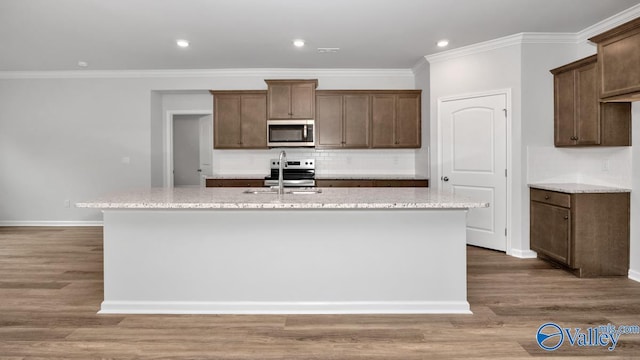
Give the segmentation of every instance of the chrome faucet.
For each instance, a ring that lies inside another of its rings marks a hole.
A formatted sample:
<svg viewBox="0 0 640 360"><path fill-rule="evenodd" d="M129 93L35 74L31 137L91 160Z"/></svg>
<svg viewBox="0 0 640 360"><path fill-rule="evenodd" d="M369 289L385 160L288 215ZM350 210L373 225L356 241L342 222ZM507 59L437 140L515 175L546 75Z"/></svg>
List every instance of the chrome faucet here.
<svg viewBox="0 0 640 360"><path fill-rule="evenodd" d="M283 170L286 165L287 160L286 157L286 151L282 150L279 155L279 163L278 184L278 194L283 196L284 192L284 183Z"/></svg>

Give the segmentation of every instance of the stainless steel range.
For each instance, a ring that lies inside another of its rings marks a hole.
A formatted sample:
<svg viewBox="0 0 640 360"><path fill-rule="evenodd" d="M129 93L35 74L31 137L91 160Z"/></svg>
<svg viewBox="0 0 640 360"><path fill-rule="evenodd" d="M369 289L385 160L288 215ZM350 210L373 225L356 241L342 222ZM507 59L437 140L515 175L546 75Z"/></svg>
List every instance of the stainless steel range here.
<svg viewBox="0 0 640 360"><path fill-rule="evenodd" d="M286 160L283 172L283 183L285 187L311 187L315 186L315 159L304 159L302 160ZM279 159L270 159L270 175L265 177L264 186L278 186L279 164Z"/></svg>

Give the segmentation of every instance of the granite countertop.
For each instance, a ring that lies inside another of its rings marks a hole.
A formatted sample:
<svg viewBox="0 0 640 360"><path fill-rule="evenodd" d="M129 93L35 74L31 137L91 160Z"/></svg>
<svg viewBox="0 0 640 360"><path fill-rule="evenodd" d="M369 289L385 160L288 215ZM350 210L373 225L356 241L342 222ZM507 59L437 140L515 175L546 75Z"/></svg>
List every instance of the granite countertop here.
<svg viewBox="0 0 640 360"><path fill-rule="evenodd" d="M315 180L426 180L429 178L410 175L396 175L390 174L386 175L382 174L362 174L358 175L316 175ZM205 175L204 179L263 179L270 174L217 174L215 175Z"/></svg>
<svg viewBox="0 0 640 360"><path fill-rule="evenodd" d="M530 188L568 193L621 193L619 192L626 193L631 192L631 189L622 188L618 187L614 187L577 183L537 183L535 184L529 184Z"/></svg>
<svg viewBox="0 0 640 360"><path fill-rule="evenodd" d="M204 178L207 179L263 179L269 174L218 174L214 175L205 175Z"/></svg>
<svg viewBox="0 0 640 360"><path fill-rule="evenodd" d="M459 209L489 207L488 203L474 201L445 192L437 191L425 188L323 188L320 194L247 194L242 192L248 188L152 188L118 194L93 201L77 203L75 207L84 208L115 209ZM254 190L264 191L265 187Z"/></svg>
<svg viewBox="0 0 640 360"><path fill-rule="evenodd" d="M390 174L386 175L382 174L367 174L345 175L335 175L316 175L316 180L427 180L427 178L413 175L396 175Z"/></svg>

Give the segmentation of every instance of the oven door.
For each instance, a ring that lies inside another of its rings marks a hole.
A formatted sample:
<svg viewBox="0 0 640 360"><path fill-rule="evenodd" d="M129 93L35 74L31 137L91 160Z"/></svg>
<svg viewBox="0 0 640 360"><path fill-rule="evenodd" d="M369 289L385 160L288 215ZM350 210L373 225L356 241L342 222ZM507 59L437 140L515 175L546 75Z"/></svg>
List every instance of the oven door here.
<svg viewBox="0 0 640 360"><path fill-rule="evenodd" d="M314 126L314 120L267 120L267 145L270 147L315 147Z"/></svg>

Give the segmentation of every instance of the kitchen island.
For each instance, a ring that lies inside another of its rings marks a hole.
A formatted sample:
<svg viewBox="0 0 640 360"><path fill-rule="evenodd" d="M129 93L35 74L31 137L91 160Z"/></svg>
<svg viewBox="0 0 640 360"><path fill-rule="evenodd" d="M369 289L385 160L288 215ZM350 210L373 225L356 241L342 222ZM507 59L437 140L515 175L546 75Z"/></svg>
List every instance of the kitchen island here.
<svg viewBox="0 0 640 360"><path fill-rule="evenodd" d="M100 313L259 313L470 313L466 295L466 213L468 208L485 207L489 205L424 188L323 188L321 193L276 195L257 188L257 194L247 193L242 188L154 188L111 196L94 202L78 203L78 207L103 209L104 218L104 298Z"/></svg>

